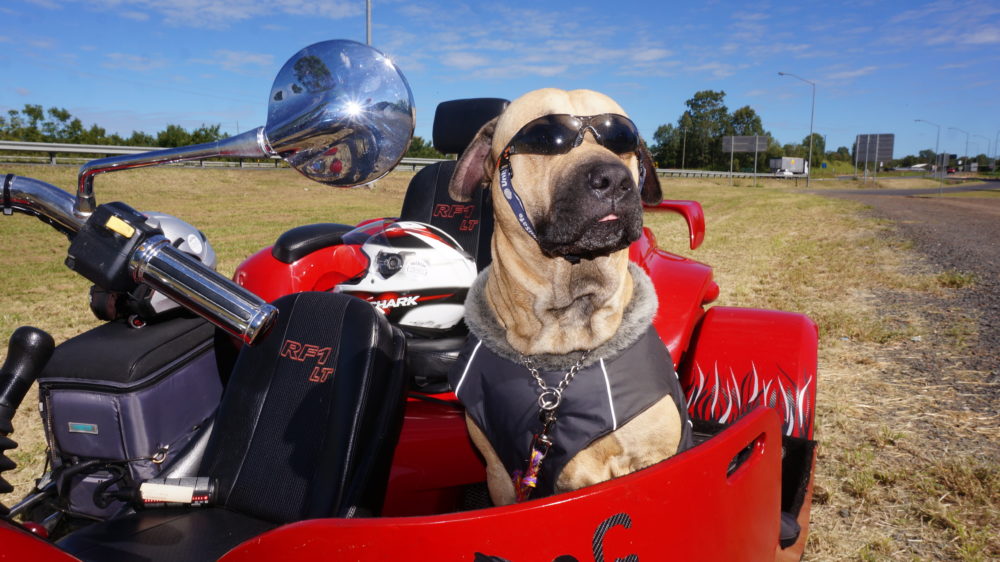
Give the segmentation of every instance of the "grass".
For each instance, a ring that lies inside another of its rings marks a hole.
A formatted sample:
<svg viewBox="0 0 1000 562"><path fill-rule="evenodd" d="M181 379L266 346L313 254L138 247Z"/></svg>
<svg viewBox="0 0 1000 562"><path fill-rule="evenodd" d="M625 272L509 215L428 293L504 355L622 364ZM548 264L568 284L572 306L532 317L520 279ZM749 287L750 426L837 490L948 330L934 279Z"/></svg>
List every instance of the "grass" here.
<svg viewBox="0 0 1000 562"><path fill-rule="evenodd" d="M749 179L730 187L728 180L665 179L666 198L701 200L708 220L704 247L692 253L687 247L687 227L677 215L649 212L646 220L663 248L713 265L722 291L717 304L791 310L808 313L821 327L816 437L820 440L808 560L992 560L1000 557L1000 432L997 415L963 407L965 396L954 388L978 388L984 378L959 368L961 354L975 340L977 324L948 310L949 295L973 286L975 279L960 272L936 271L919 261L906 242L896 238L891 224L870 218L860 205L802 193L789 181L768 180L753 189ZM393 174L374 189L341 190L314 185L290 170L208 170L161 168L112 174L96 179L98 201L125 200L139 209L154 209L186 218L205 232L219 254L221 271L229 274L246 255L266 245L287 228L312 222L353 222L398 212L409 174ZM66 242L40 221L20 216L0 218L0 332L4 337L20 324L31 323L51 332L60 341L96 324L86 307L87 284L62 266ZM12 453L22 470L5 474L19 489L0 500L8 504L28 487L41 468L44 446L34 404L24 404L14 422L22 447ZM909 369L903 357L954 355L956 367L927 380ZM75 169L16 165L6 170L72 187ZM915 298L922 306L894 305L901 295Z"/></svg>

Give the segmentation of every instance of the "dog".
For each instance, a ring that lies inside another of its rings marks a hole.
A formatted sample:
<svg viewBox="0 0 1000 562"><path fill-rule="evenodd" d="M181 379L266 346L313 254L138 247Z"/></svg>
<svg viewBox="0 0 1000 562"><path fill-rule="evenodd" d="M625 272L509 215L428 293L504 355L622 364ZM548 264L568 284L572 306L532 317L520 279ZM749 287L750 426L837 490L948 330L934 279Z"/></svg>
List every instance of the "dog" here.
<svg viewBox="0 0 1000 562"><path fill-rule="evenodd" d="M658 300L648 276L628 260L628 246L642 235L642 203L656 204L663 198L651 156L622 108L608 96L589 90L541 89L517 98L496 118L483 126L458 161L448 189L455 200L467 201L476 189L489 189L493 204L495 226L491 243L493 262L477 279L466 301L466 320L471 335L450 378L454 390L467 409L468 434L486 461L488 489L496 506L540 495L573 490L633 472L665 459L690 444L690 425L670 355L651 327ZM597 423L590 414L598 411L607 419ZM640 378L637 388L620 390Z"/></svg>

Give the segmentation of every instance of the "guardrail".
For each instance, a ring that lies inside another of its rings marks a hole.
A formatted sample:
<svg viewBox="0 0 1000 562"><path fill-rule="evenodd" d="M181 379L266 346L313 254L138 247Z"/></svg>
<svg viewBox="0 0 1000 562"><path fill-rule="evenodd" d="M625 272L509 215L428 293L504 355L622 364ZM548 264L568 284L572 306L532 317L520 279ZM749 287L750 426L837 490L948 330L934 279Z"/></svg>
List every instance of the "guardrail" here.
<svg viewBox="0 0 1000 562"><path fill-rule="evenodd" d="M17 162L59 164L83 164L93 159L66 155L85 154L104 156L138 154L161 149L161 147L151 147L50 143L14 141L0 141L0 152L25 152L44 153L46 156L16 155L6 154L0 155L0 161ZM177 164L210 167L277 167L285 165L281 159L275 156L264 162L240 160L236 161L220 160L197 161ZM415 171L441 160L428 158L404 158L397 169Z"/></svg>
<svg viewBox="0 0 1000 562"><path fill-rule="evenodd" d="M91 159L65 155L70 154L92 154L105 156L142 153L162 149L158 147L149 147L72 144L11 141L0 141L0 152L26 152L45 153L47 156L4 155L0 157L3 161L59 164L83 164ZM770 173L756 173L717 171L671 169L656 169L657 175L665 177L719 178L735 178L776 177ZM215 160L193 162L184 164L207 167L278 167L285 164L277 157L272 157L270 162L258 162ZM424 167L445 160L430 158L403 158L397 169L416 171Z"/></svg>

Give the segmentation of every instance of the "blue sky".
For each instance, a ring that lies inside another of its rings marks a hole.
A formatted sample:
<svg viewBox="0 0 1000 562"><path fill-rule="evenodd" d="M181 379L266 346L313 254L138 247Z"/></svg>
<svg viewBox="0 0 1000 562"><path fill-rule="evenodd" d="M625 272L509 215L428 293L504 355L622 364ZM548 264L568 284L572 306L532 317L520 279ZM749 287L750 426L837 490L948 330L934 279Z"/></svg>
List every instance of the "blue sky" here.
<svg viewBox="0 0 1000 562"><path fill-rule="evenodd" d="M658 125L675 122L696 90L724 90L729 110L750 104L781 143L800 142L808 133L811 86L777 72L793 73L816 83L815 131L827 137L827 147L850 146L858 133L896 133L895 157L934 147L937 127L913 121L920 118L940 125L941 152L964 153L967 131L971 154L989 152L1000 128L1000 4L995 0L879 1L749 3L741 1L670 2L540 1L477 2L373 0L373 44L396 59L413 89L417 110L417 134L429 140L434 109L441 100L481 96L513 98L529 90L547 86L597 89L617 98L649 140ZM231 133L265 124L267 94L276 70L299 48L328 38L365 39L364 0L5 0L0 8L0 112L29 103L66 108L85 122L127 135L133 130L158 131L171 122L188 128L217 123Z"/></svg>

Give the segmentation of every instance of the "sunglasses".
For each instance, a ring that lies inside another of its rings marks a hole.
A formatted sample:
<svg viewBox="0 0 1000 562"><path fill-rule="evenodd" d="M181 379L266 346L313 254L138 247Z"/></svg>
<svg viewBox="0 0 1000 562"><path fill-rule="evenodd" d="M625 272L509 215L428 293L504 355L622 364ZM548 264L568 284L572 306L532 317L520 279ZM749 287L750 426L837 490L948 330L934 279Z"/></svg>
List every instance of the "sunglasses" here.
<svg viewBox="0 0 1000 562"><path fill-rule="evenodd" d="M551 114L540 117L524 125L507 145L506 154L523 154L552 155L565 154L583 142L584 134L590 130L598 144L617 154L625 154L638 151L640 143L638 130L633 122L623 115L607 113L589 116L577 116L566 114Z"/></svg>

